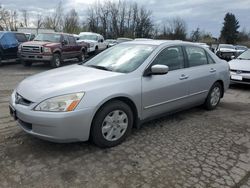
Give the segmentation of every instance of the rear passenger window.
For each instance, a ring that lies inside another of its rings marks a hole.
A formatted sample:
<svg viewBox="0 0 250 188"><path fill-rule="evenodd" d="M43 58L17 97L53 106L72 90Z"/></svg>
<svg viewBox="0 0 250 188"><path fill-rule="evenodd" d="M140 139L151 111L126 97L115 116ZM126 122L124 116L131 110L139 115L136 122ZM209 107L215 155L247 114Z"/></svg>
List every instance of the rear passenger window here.
<svg viewBox="0 0 250 188"><path fill-rule="evenodd" d="M162 65L166 65L168 66L170 71L179 69L184 68L184 58L183 54L182 49L181 47L169 47L160 52L153 62L152 65L158 64Z"/></svg>
<svg viewBox="0 0 250 188"><path fill-rule="evenodd" d="M73 36L69 36L69 44L74 45L75 43L75 38Z"/></svg>
<svg viewBox="0 0 250 188"><path fill-rule="evenodd" d="M185 48L187 53L188 58L189 66L190 67L198 66L208 64L206 53L204 49L197 47L190 47L190 46Z"/></svg>

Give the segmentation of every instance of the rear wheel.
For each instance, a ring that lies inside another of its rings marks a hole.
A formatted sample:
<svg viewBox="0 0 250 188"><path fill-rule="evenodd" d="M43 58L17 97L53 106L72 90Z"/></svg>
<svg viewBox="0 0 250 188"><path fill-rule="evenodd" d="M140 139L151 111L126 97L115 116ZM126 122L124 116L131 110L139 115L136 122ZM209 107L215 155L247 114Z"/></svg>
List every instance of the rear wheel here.
<svg viewBox="0 0 250 188"><path fill-rule="evenodd" d="M78 58L79 62L81 62L85 60L85 55L86 57L85 51L82 51L79 57Z"/></svg>
<svg viewBox="0 0 250 188"><path fill-rule="evenodd" d="M124 141L124 140L128 135L130 132L132 128L133 122L133 115L132 111L128 105L120 101L115 101L108 103L102 107L101 108L97 113L93 121L92 126L91 133L91 137L94 143L95 144L100 147L112 147L117 145Z"/></svg>
<svg viewBox="0 0 250 188"><path fill-rule="evenodd" d="M52 66L50 67L57 68L61 66L61 58L60 54L56 53L52 55L54 56L53 57L50 64Z"/></svg>
<svg viewBox="0 0 250 188"><path fill-rule="evenodd" d="M212 110L216 108L220 101L222 94L223 91L222 86L219 82L216 82L212 87L210 90L206 100L205 104L204 104L206 109L208 110Z"/></svg>

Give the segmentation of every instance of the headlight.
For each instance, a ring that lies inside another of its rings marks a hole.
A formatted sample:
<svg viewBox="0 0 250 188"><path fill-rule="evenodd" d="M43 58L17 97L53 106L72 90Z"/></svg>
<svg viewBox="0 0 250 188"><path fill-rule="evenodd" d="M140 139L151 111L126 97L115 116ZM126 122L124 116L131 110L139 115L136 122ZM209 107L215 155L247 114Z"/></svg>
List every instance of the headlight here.
<svg viewBox="0 0 250 188"><path fill-rule="evenodd" d="M77 93L65 95L60 96L51 98L44 101L37 105L34 110L37 111L41 111L58 112L66 112L73 111L77 106L84 95L84 92L80 93Z"/></svg>
<svg viewBox="0 0 250 188"><path fill-rule="evenodd" d="M51 49L46 47L44 47L43 51L46 53L51 53Z"/></svg>
<svg viewBox="0 0 250 188"><path fill-rule="evenodd" d="M22 46L20 44L18 47L18 52L21 52Z"/></svg>

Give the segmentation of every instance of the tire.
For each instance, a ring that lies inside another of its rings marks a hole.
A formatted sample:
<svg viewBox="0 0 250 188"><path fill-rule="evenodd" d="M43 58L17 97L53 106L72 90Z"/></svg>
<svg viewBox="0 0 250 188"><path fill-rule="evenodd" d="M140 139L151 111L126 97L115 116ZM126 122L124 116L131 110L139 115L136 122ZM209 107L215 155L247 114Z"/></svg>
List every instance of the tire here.
<svg viewBox="0 0 250 188"><path fill-rule="evenodd" d="M95 116L94 119L92 123L91 132L91 138L94 144L100 147L104 148L117 146L118 145L124 141L131 131L133 124L134 119L133 114L131 109L128 105L123 102L119 101L113 101L106 104L102 107L99 110Z"/></svg>
<svg viewBox="0 0 250 188"><path fill-rule="evenodd" d="M222 94L223 91L222 86L219 82L216 82L212 87L210 90L206 100L204 104L204 105L207 110L211 110L215 109L218 105L220 101Z"/></svg>
<svg viewBox="0 0 250 188"><path fill-rule="evenodd" d="M56 53L55 54L54 53L50 64L52 66L50 67L57 68L61 66L61 58L60 54Z"/></svg>
<svg viewBox="0 0 250 188"><path fill-rule="evenodd" d="M78 56L78 61L81 62L83 62L84 61L86 56L85 51L82 51L79 57Z"/></svg>
<svg viewBox="0 0 250 188"><path fill-rule="evenodd" d="M28 67L32 66L32 62L21 60L21 63L26 67Z"/></svg>
<svg viewBox="0 0 250 188"><path fill-rule="evenodd" d="M98 53L98 46L96 46L94 53L94 55L97 55Z"/></svg>

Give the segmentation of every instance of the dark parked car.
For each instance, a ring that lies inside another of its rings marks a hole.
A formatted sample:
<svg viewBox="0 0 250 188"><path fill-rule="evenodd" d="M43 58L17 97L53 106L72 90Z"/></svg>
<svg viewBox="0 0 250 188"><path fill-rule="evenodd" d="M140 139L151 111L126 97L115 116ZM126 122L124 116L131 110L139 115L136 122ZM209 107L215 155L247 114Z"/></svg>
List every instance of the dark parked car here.
<svg viewBox="0 0 250 188"><path fill-rule="evenodd" d="M233 45L227 44L219 44L219 45L216 51L215 52L215 53L218 57L227 61L229 61L233 59L233 58L237 56L237 52L235 47Z"/></svg>
<svg viewBox="0 0 250 188"><path fill-rule="evenodd" d="M236 57L237 57L243 53L244 52L248 50L249 49L245 46L237 45L235 46L236 50Z"/></svg>
<svg viewBox="0 0 250 188"><path fill-rule="evenodd" d="M24 33L19 33L2 31L1 33L0 31L0 64L9 60L16 60L17 56L17 53L19 44L20 44L27 41L27 39Z"/></svg>
<svg viewBox="0 0 250 188"><path fill-rule="evenodd" d="M88 44L83 42L77 43L75 38L73 35L64 33L45 33L41 34L38 34L33 41L26 42L19 46L19 55L22 63L26 66L30 66L36 62L45 62L50 63L51 66L55 68L60 66L63 61L71 59L76 57L80 61L84 60L85 56L87 52Z"/></svg>

